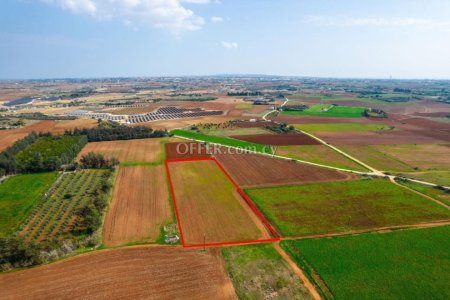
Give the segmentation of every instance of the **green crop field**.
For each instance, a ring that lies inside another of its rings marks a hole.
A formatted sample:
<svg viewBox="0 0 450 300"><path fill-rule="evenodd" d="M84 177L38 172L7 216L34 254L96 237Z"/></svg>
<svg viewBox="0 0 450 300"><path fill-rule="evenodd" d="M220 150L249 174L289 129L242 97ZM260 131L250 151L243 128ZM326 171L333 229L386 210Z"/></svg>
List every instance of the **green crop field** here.
<svg viewBox="0 0 450 300"><path fill-rule="evenodd" d="M431 197L448 205L450 205L450 192L441 190L433 187L420 184L412 182L404 181L406 182L400 182L401 184L406 186L419 192Z"/></svg>
<svg viewBox="0 0 450 300"><path fill-rule="evenodd" d="M397 231L381 234L368 234L319 239L309 239L293 241L284 241L280 244L309 275L327 298L344 299L450 299L449 275L450 265L450 257L449 253L450 245L450 226L442 226L433 228Z"/></svg>
<svg viewBox="0 0 450 300"><path fill-rule="evenodd" d="M22 227L20 235L27 240L39 241L46 240L51 240L71 231L75 230L81 225L76 223L79 219L76 214L79 209L87 206L99 193L96 191L101 188L102 180L102 176L108 171L104 170L84 170L79 172L65 174L48 197L39 202L39 203L29 215Z"/></svg>
<svg viewBox="0 0 450 300"><path fill-rule="evenodd" d="M9 235L15 231L20 224L34 208L47 190L51 187L57 176L57 173L44 173L20 175L10 177L0 184L0 237Z"/></svg>
<svg viewBox="0 0 450 300"><path fill-rule="evenodd" d="M249 189L245 190L253 200L270 220L285 236L302 236L333 232L344 232L352 230L360 230L386 226L404 225L436 220L450 220L450 212L432 201L382 179L364 179L350 181L277 187Z"/></svg>
<svg viewBox="0 0 450 300"><path fill-rule="evenodd" d="M287 115L296 115L315 116L338 117L352 117L350 118L362 117L365 110L365 108L359 107L338 106L323 104L317 104L303 111L283 111L282 114Z"/></svg>
<svg viewBox="0 0 450 300"><path fill-rule="evenodd" d="M294 273L271 244L264 244L262 245L249 245L226 248L222 248L222 253L227 265L227 269L234 286L239 299L268 299L275 293L279 299L311 299L311 297Z"/></svg>
<svg viewBox="0 0 450 300"><path fill-rule="evenodd" d="M320 145L300 145L278 146L276 149L276 154L279 155L320 164L341 168L359 171L369 171L363 167L327 146L322 144Z"/></svg>
<svg viewBox="0 0 450 300"><path fill-rule="evenodd" d="M214 143L222 145L250 150L263 153L267 153L271 154L272 152L271 148L267 146L259 144L248 142L226 137L207 135L195 132L183 130L177 130L179 129L171 131L171 134L177 136L191 139L199 141Z"/></svg>
<svg viewBox="0 0 450 300"><path fill-rule="evenodd" d="M342 132L363 131L389 131L395 129L389 125L383 124L371 124L349 123L332 123L328 124L300 124L294 125L295 128L301 130L314 133L317 132Z"/></svg>

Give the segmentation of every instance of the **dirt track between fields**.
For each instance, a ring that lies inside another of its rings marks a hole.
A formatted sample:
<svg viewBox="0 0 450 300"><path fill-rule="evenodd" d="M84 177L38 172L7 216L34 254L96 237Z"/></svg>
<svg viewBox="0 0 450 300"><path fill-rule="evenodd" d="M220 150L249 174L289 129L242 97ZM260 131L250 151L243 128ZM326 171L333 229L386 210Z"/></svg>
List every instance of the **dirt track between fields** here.
<svg viewBox="0 0 450 300"><path fill-rule="evenodd" d="M304 273L291 258L280 246L279 243L273 243L274 247L281 256L287 263L294 272L300 279L308 290L313 298L317 300L321 299L320 295L317 291L315 287L310 281Z"/></svg>
<svg viewBox="0 0 450 300"><path fill-rule="evenodd" d="M439 226L450 225L450 220L441 220L439 221L429 222L412 224L410 225L400 225L380 227L358 230L354 230L345 232L341 232L318 234L314 235L302 236L295 236L281 237L281 240L294 240L305 239L320 238L350 235L368 233L382 233L400 229L415 229L435 227Z"/></svg>
<svg viewBox="0 0 450 300"><path fill-rule="evenodd" d="M218 154L217 158L224 167L237 183L240 187L252 187L276 185L311 183L326 182L340 180L350 180L356 178L354 175L330 169L323 168L305 164L275 158L268 156L256 154L226 154Z"/></svg>

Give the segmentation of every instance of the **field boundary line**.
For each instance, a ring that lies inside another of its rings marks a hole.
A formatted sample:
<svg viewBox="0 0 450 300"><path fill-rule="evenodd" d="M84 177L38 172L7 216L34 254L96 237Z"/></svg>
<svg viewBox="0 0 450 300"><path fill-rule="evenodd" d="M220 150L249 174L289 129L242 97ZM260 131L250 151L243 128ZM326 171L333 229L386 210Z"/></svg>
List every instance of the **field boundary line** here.
<svg viewBox="0 0 450 300"><path fill-rule="evenodd" d="M418 223L415 224L397 225L388 226L369 229L353 230L354 231L341 232L327 233L310 235L300 236L285 236L281 237L281 240L293 240L310 239L331 237L340 236L357 235L361 234L374 233L381 233L388 230L394 230L398 229L411 230L424 228L437 227L443 226L450 225L450 220L437 220L439 221L434 221Z"/></svg>
<svg viewBox="0 0 450 300"><path fill-rule="evenodd" d="M278 155L259 152L241 148L239 147L235 147L221 144L212 142L206 142L201 140L197 140L192 138L182 137L183 136L174 135L174 137L191 141L197 142L201 142L228 148L241 150L246 153L263 155L271 157L273 157L290 161L295 161L301 163L315 166L325 168L351 173L363 175L377 175L377 174L369 172L365 172L347 169L320 164L293 158ZM385 176L383 173L383 177Z"/></svg>
<svg viewBox="0 0 450 300"><path fill-rule="evenodd" d="M412 192L428 199L442 206L448 210L450 210L450 207L446 204L432 197L422 193L407 186L400 183L395 180L395 178L390 177L390 180L392 183Z"/></svg>
<svg viewBox="0 0 450 300"><path fill-rule="evenodd" d="M309 292L313 298L313 299L318 300L322 299L320 295L317 291L314 285L308 278L303 271L291 258L280 246L279 243L274 243L274 247L283 259L289 266L292 270L300 279L303 283L305 287Z"/></svg>
<svg viewBox="0 0 450 300"><path fill-rule="evenodd" d="M238 245L261 243L271 243L280 241L281 238L251 200L226 171L223 167L217 160L215 157L201 157L197 158L189 158L167 159L165 161L166 171L168 178L173 202L182 244L183 248L188 248L211 247L217 246ZM236 189L238 193L244 200L250 208L251 210L258 218L273 237L274 238L266 239L248 240L236 241L220 242L197 244L186 244L184 238L180 218L179 211L174 190L174 187L170 173L169 164L173 163L192 162L195 161L214 161L221 171L230 181Z"/></svg>
<svg viewBox="0 0 450 300"><path fill-rule="evenodd" d="M385 177L393 178L399 176L390 175L383 173L383 172L373 168L332 145L309 133L300 130L301 133L308 135L322 143L323 145L327 146L336 152L341 154L358 164L373 172L366 172L353 170L325 165L302 160L279 155L259 152L232 146L225 145L217 143L203 141L176 135L172 135L175 137L196 142L201 142L228 148L241 150L247 153L252 153L287 160L324 168L345 172L350 173L369 176L376 176L382 178L387 178ZM439 185L434 183L412 179L407 178L410 181L434 187ZM450 188L449 186L443 186L446 188Z"/></svg>
<svg viewBox="0 0 450 300"><path fill-rule="evenodd" d="M182 230L181 222L180 220L179 213L175 196L173 185L169 169L168 165L169 161L165 160L165 164L166 172L168 178L170 189L170 191L172 195L172 199L174 206L175 213L177 221L178 228L180 233L180 236L183 247L184 247L185 243L184 242L184 238Z"/></svg>
<svg viewBox="0 0 450 300"><path fill-rule="evenodd" d="M362 166L367 169L380 176L384 176L386 175L382 172L368 165L352 156L332 145L326 142L320 138L310 133L306 132L302 130L298 130L302 133L307 135L323 144L327 146L336 152L346 157Z"/></svg>
<svg viewBox="0 0 450 300"><path fill-rule="evenodd" d="M273 110L272 110L263 115L262 118L265 121L270 121L268 120L267 120L267 116L272 113L278 111L275 109ZM286 97L285 96L285 101L279 106L281 107L285 106L288 102L290 100Z"/></svg>

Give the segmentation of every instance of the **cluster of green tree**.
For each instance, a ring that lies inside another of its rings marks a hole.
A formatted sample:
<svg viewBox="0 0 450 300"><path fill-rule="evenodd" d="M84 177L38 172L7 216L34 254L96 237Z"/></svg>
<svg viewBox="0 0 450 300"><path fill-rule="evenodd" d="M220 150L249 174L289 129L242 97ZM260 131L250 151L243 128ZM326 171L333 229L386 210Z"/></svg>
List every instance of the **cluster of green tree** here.
<svg viewBox="0 0 450 300"><path fill-rule="evenodd" d="M102 154L98 153L90 152L88 154L83 156L80 160L80 167L86 169L103 169L107 168L111 169L115 167L115 166L119 164L119 161L114 157L109 158L105 158Z"/></svg>
<svg viewBox="0 0 450 300"><path fill-rule="evenodd" d="M363 114L366 117L372 117L383 118L387 118L387 113L384 111L380 109L376 109L368 108L370 109L366 109Z"/></svg>
<svg viewBox="0 0 450 300"><path fill-rule="evenodd" d="M15 155L14 159L16 162L16 171L25 173L30 172L54 171L61 167L62 165L71 163L76 156L87 143L87 139L86 136L54 136L48 133L42 135L33 143Z"/></svg>
<svg viewBox="0 0 450 300"><path fill-rule="evenodd" d="M68 102L70 103L65 103L61 105L64 107L70 107L83 105L83 104L87 102L83 100L76 100L72 101Z"/></svg>
<svg viewBox="0 0 450 300"><path fill-rule="evenodd" d="M258 91L243 91L241 92L228 92L227 95L230 96L259 96L262 94Z"/></svg>
<svg viewBox="0 0 450 300"><path fill-rule="evenodd" d="M137 126L133 127L117 124L107 128L106 129L104 124L103 127L78 129L70 130L64 132L65 136L76 136L83 135L87 136L88 142L99 141L124 140L134 139L151 138L164 137L168 135L168 132L165 130L154 130L150 128L146 127Z"/></svg>
<svg viewBox="0 0 450 300"><path fill-rule="evenodd" d="M170 96L174 98L173 99L161 98L152 98L153 101L156 102L171 100L182 101L193 101L198 102L209 101L217 99L216 97L210 96L205 96L201 95L199 96Z"/></svg>
<svg viewBox="0 0 450 300"><path fill-rule="evenodd" d="M282 90L293 91L297 91L298 89L297 87L289 85L276 85L278 86L273 86L272 89L277 90Z"/></svg>
<svg viewBox="0 0 450 300"><path fill-rule="evenodd" d="M93 192L90 203L87 205L79 209L76 214L77 215L77 219L73 230L75 234L86 234L90 235L99 229L102 223L103 215L108 204L108 193L111 187L110 179L113 173L109 170L103 174L99 187Z"/></svg>
<svg viewBox="0 0 450 300"><path fill-rule="evenodd" d="M281 134L295 132L295 130L294 126L283 123L278 125L272 126L266 126L266 129L270 130L276 133Z"/></svg>
<svg viewBox="0 0 450 300"><path fill-rule="evenodd" d="M37 140L40 136L35 132L31 132L28 136L15 142L12 146L8 147L7 149L0 153L0 176L2 176L17 173L18 169L16 161L15 156Z"/></svg>
<svg viewBox="0 0 450 300"><path fill-rule="evenodd" d="M274 102L274 99L266 99L268 100L264 99L266 100L254 100L252 104L255 105L266 105L271 102Z"/></svg>
<svg viewBox="0 0 450 300"><path fill-rule="evenodd" d="M110 106L123 105L131 105L137 103L135 102L141 100L141 98L139 97L131 97L133 98L121 99L117 99L113 101L105 102L100 102L96 104L101 105Z"/></svg>
<svg viewBox="0 0 450 300"><path fill-rule="evenodd" d="M21 239L17 237L4 237L0 239L0 272L8 270L12 268L25 267L36 265L42 263L40 253L43 247L31 242L26 242Z"/></svg>
<svg viewBox="0 0 450 300"><path fill-rule="evenodd" d="M43 114L39 112L34 112L36 113L22 113L17 115L16 117L17 117L30 120L74 120L77 118L74 116L52 116Z"/></svg>
<svg viewBox="0 0 450 300"><path fill-rule="evenodd" d="M0 130L4 130L14 128L22 127L25 125L25 121L21 119L12 119L8 117L1 117L0 120Z"/></svg>
<svg viewBox="0 0 450 300"><path fill-rule="evenodd" d="M61 99L69 99L85 97L89 96L95 93L95 90L91 89L80 89L80 90L69 92L70 93L61 94Z"/></svg>
<svg viewBox="0 0 450 300"><path fill-rule="evenodd" d="M305 105L285 105L287 106L280 107L279 110L288 111L303 111L307 109L309 107Z"/></svg>
<svg viewBox="0 0 450 300"><path fill-rule="evenodd" d="M411 89L403 88L394 88L393 90L394 92L403 93L411 93L412 91Z"/></svg>

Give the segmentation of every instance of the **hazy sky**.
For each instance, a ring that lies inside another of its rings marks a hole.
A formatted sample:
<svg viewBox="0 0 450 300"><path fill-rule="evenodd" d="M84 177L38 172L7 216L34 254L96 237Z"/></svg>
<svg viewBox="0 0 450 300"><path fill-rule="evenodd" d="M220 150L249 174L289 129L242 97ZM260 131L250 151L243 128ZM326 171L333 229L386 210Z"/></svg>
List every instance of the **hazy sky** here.
<svg viewBox="0 0 450 300"><path fill-rule="evenodd" d="M219 0L0 0L0 78L40 78L75 77L202 75L232 73L341 77L416 78L450 78L450 0L444 0Z"/></svg>

